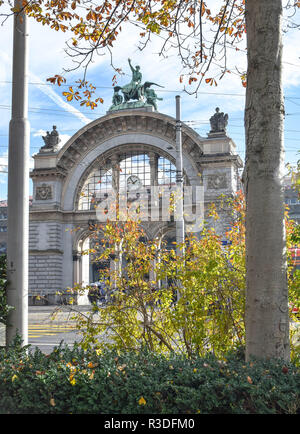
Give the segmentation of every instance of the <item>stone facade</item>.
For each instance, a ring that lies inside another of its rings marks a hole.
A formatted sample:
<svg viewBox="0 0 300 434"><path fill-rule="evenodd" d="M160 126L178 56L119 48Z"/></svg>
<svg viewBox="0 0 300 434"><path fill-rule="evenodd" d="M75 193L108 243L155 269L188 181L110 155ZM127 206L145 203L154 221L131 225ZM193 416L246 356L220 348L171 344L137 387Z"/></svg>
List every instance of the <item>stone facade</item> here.
<svg viewBox="0 0 300 434"><path fill-rule="evenodd" d="M95 212L90 206L90 201L85 207L81 205L81 195L83 190L91 187L91 173L95 180L98 173L109 173L114 182L120 183L123 179L120 174L117 180L115 167L129 155L143 155L146 174L154 185L159 183L159 161L168 169L167 175L171 177L176 158L176 143L175 119L157 112L147 110L133 109L112 112L92 122L80 130L62 147L52 152L40 152L34 156L34 168L30 175L33 181L33 201L30 212L30 245L29 290L32 300L37 295L45 296L50 304L58 301L56 291L63 291L77 283L82 282L87 285L91 279L91 265L86 263L87 258L81 255L88 238L90 223L95 220ZM194 130L183 124L182 131L183 165L186 184L192 186L204 186L205 204L216 200L221 193L230 194L239 189L238 171L243 165L236 152L234 142L226 135L226 131L209 134L207 138L200 137ZM175 229L174 222L148 221L143 224L149 237L154 237L158 234L173 236ZM221 232L224 228L225 223L218 228ZM86 303L85 297L77 302Z"/></svg>
<svg viewBox="0 0 300 434"><path fill-rule="evenodd" d="M62 254L52 253L48 250L44 255L41 251L31 251L29 259L29 283L30 291L29 295L31 303L34 303L36 296L46 296L49 303L55 303L59 298L58 293L62 288Z"/></svg>

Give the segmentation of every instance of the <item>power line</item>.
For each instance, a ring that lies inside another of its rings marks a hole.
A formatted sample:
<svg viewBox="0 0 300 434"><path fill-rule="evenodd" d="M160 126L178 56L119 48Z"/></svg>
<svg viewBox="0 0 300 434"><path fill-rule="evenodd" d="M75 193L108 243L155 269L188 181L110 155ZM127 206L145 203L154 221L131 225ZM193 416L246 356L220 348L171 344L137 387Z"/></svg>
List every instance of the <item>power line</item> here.
<svg viewBox="0 0 300 434"><path fill-rule="evenodd" d="M195 93L200 94L216 95L223 96L236 96L243 97L246 95L244 94L228 93L212 92L198 91ZM163 90L159 89L156 89L157 92L162 92L181 93L187 93L183 90L176 90L166 89L164 88ZM47 83L40 83L30 82L27 84L31 85L40 86L53 86L53 84ZM115 88L112 86L95 86L96 89L107 89L112 90ZM61 84L60 87L74 87L79 86L75 83L71 84ZM8 84L12 84L12 82L10 81L0 81L0 83Z"/></svg>
<svg viewBox="0 0 300 434"><path fill-rule="evenodd" d="M74 111L71 110L50 108L38 107L29 107L29 111L33 113L37 113L45 111L48 112L55 112L64 113L65 116L69 116L73 115L78 114L78 110ZM85 114L86 114L92 117L94 116L97 118L102 115L106 115L106 113L98 113L94 112L80 111L79 113L84 115ZM209 124L208 120L183 120L183 122L188 123L198 123ZM11 105L6 105L0 104L0 109L11 109ZM286 113L285 115L287 116L300 115L300 112L297 112L293 113ZM243 118L230 118L233 120L243 120ZM232 94L227 94L230 95Z"/></svg>
<svg viewBox="0 0 300 434"><path fill-rule="evenodd" d="M33 107L29 107L29 111L33 112L34 113L38 113L42 111L47 111L65 113L65 115L71 115L78 114L78 111L72 111L71 109L67 111L67 110L51 108ZM98 113L84 112L80 111L80 114L86 114L100 116L98 115L103 115L106 113ZM0 103L0 109L11 109L11 105L1 105Z"/></svg>
<svg viewBox="0 0 300 434"><path fill-rule="evenodd" d="M237 93L216 92L200 91L195 92L198 94L202 94L222 96L233 96L244 97L245 93L241 94ZM180 89L174 90L170 89L166 89L164 88L163 90L159 89L156 89L157 92L162 92L181 93L185 93L185 90ZM54 85L50 83L32 82L28 82L29 85L40 86L51 86L53 87ZM59 87L75 87L79 85L76 83L72 83L66 84L62 83ZM112 90L115 88L112 86L95 86L96 89L105 89ZM284 98L291 99L300 99L300 97L285 95ZM7 84L13 84L13 82L12 81L4 80L0 80L0 83ZM295 66L300 67L300 64L298 65L288 62L282 62L293 66Z"/></svg>

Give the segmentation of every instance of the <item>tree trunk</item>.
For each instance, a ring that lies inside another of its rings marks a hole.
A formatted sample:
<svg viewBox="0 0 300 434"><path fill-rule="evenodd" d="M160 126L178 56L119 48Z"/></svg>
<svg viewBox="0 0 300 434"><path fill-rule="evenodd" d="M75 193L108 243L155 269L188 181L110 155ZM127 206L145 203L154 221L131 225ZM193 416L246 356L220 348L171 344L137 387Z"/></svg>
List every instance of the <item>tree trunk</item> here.
<svg viewBox="0 0 300 434"><path fill-rule="evenodd" d="M256 357L262 359L281 358L289 361L289 328L286 247L284 219L284 200L283 177L284 161L283 138L284 107L282 85L282 47L281 34L282 4L281 0L246 0L246 17L248 61L245 119L246 143L246 159L244 176L246 201L246 267L247 271L246 284L246 360Z"/></svg>

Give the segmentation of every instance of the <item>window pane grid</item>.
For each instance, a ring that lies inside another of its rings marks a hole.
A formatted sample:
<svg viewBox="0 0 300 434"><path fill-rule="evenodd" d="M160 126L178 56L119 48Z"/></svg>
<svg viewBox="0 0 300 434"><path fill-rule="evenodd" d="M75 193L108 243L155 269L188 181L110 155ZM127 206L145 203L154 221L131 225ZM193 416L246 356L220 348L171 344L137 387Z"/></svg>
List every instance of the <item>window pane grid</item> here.
<svg viewBox="0 0 300 434"><path fill-rule="evenodd" d="M159 157L158 162L158 184L161 185L166 185L168 186L176 184L176 168L169 160L164 157Z"/></svg>
<svg viewBox="0 0 300 434"><path fill-rule="evenodd" d="M101 200L112 191L113 185L113 169L106 167L93 170L84 184L80 194L78 206L78 210L87 210L94 209L97 204ZM144 187L151 187L151 170L149 157L146 153L135 151L137 152L126 153L120 156L120 161L118 169L117 167L119 178L119 189L126 189L128 178L133 175L138 177ZM167 158L159 156L157 164L157 180L159 185L163 185L170 186L176 184L176 168Z"/></svg>

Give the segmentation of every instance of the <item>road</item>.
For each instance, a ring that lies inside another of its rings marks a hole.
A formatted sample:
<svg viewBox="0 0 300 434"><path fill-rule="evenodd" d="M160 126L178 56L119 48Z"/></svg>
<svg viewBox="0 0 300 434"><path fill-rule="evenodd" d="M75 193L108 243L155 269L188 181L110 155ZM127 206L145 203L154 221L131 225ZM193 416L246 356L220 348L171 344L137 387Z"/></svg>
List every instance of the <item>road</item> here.
<svg viewBox="0 0 300 434"><path fill-rule="evenodd" d="M62 307L62 311L56 312L57 308L56 306L29 306L28 319L28 342L31 346L33 351L37 346L43 353L48 354L52 351L54 347L59 345L61 341L71 347L76 341L80 341L80 334L75 328L75 323L69 310L67 307ZM91 308L91 306L73 306L74 311L83 313L88 312ZM5 328L1 323L0 328L0 344L1 346L5 345ZM54 317L52 316L56 313Z"/></svg>

